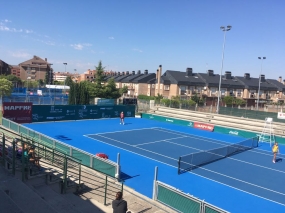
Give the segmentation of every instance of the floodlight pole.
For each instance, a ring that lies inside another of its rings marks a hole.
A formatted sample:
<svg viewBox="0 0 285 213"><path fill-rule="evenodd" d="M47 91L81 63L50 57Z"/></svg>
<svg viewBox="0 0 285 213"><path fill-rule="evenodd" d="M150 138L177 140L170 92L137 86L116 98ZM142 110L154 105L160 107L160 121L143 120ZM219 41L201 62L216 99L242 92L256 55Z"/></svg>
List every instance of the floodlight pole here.
<svg viewBox="0 0 285 213"><path fill-rule="evenodd" d="M261 80L262 68L263 60L267 59L265 58L267 57L259 57L257 58L261 60L261 71L259 77L259 83L258 92L257 96L258 94L257 101L257 112L259 109L259 103L260 89Z"/></svg>
<svg viewBox="0 0 285 213"><path fill-rule="evenodd" d="M223 43L222 56L221 71L220 72L219 87L218 96L217 109L217 113L219 113L219 107L221 95L221 81L223 68L224 54L225 45L226 39L226 32L230 30L231 30L232 26L228 25L227 27L221 26L220 28L224 33L224 39Z"/></svg>
<svg viewBox="0 0 285 213"><path fill-rule="evenodd" d="M40 76L40 64L38 64L39 68L39 79L38 83L39 81L38 90L40 87L40 79L41 81Z"/></svg>
<svg viewBox="0 0 285 213"><path fill-rule="evenodd" d="M75 78L76 76L76 71L78 70L74 69L74 78L75 82L74 87L74 93L75 101L75 105L77 105L76 100L76 83L77 83Z"/></svg>
<svg viewBox="0 0 285 213"><path fill-rule="evenodd" d="M51 96L50 90L51 84L51 76L52 70L51 66L54 64L48 64L50 65L49 69L50 67L49 73L49 80L48 78L49 82L49 86L50 84L49 89L49 95Z"/></svg>
<svg viewBox="0 0 285 213"><path fill-rule="evenodd" d="M66 77L65 77L64 84L64 95L66 93L65 89ZM67 63L63 63L65 66L65 76L66 76L66 67Z"/></svg>

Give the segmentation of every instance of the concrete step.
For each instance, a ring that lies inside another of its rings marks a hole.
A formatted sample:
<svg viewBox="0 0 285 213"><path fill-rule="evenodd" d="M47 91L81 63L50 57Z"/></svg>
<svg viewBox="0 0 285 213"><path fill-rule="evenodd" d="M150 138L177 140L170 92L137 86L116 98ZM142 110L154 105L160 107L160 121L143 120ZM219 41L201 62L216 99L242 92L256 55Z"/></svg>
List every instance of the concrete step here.
<svg viewBox="0 0 285 213"><path fill-rule="evenodd" d="M41 184L40 185L36 185L32 186L35 192L51 206L58 212L63 213L95 213L112 212L109 206L104 208L106 209L102 209L94 205L93 204L89 199L84 199L72 193L63 194L59 194L58 192L53 190L49 185Z"/></svg>
<svg viewBox="0 0 285 213"><path fill-rule="evenodd" d="M0 190L0 201L1 199L0 205L1 213L21 213L23 212L14 202L9 196L9 191L4 191Z"/></svg>
<svg viewBox="0 0 285 213"><path fill-rule="evenodd" d="M57 211L53 208L44 200L30 188L24 183L20 180L10 175L9 174L5 169L1 167L0 170L0 191L5 192L13 203L14 203L16 207L22 211L19 212L28 213L39 213L37 212L46 213L56 213ZM1 211L2 213L2 208Z"/></svg>

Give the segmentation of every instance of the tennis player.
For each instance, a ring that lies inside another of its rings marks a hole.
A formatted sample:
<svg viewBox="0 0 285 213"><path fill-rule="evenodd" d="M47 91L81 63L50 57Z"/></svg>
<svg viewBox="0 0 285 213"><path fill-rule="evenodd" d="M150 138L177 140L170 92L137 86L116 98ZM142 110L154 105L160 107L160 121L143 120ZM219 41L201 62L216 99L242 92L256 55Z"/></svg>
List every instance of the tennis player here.
<svg viewBox="0 0 285 213"><path fill-rule="evenodd" d="M276 161L276 156L278 152L279 154L279 149L278 144L276 141L272 148L273 156L273 163L277 162Z"/></svg>
<svg viewBox="0 0 285 213"><path fill-rule="evenodd" d="M120 124L123 124L124 126L124 117L125 117L123 112L121 112L120 115Z"/></svg>

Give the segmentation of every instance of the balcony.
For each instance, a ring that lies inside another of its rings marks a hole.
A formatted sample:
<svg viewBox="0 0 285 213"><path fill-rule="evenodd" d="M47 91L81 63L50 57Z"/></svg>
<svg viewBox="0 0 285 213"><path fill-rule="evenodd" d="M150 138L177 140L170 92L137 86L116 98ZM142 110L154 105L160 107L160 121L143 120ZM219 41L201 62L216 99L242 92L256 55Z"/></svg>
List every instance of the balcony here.
<svg viewBox="0 0 285 213"><path fill-rule="evenodd" d="M128 86L128 90L134 90L135 89L134 86Z"/></svg>

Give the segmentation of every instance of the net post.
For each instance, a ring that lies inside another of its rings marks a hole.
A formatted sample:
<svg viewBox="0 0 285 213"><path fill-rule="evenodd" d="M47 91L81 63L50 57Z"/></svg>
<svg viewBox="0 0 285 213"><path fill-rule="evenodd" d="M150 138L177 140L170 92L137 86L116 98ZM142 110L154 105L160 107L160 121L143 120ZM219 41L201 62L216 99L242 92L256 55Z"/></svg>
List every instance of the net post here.
<svg viewBox="0 0 285 213"><path fill-rule="evenodd" d="M178 162L178 176L180 173L180 167L181 157L180 155Z"/></svg>
<svg viewBox="0 0 285 213"><path fill-rule="evenodd" d="M120 178L120 153L118 153L117 156L117 164L115 177L119 182Z"/></svg>
<svg viewBox="0 0 285 213"><path fill-rule="evenodd" d="M158 168L156 165L154 174L153 189L153 197L152 195L153 200L156 200L157 198L157 180L158 172Z"/></svg>

